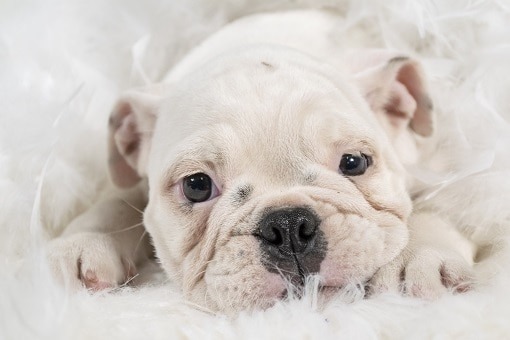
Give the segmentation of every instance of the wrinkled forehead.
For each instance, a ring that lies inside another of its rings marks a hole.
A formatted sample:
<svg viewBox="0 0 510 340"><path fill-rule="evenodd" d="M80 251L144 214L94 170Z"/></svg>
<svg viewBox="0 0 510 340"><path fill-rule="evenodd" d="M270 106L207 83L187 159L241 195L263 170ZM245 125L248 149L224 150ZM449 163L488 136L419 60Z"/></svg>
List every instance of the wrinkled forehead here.
<svg viewBox="0 0 510 340"><path fill-rule="evenodd" d="M319 162L327 158L327 153L339 143L345 142L374 143L368 136L373 136L372 130L376 128L367 116L370 112L346 81L331 78L322 70L280 63L270 59L245 61L246 65L229 65L222 69L216 69L183 84L178 94L169 99L162 108L154 137L153 148L154 158L163 161L156 167L163 168L181 163L181 168L191 167L197 162L212 164L233 172L249 167L253 173L258 167L261 172L266 169L288 173L295 171L309 162Z"/></svg>

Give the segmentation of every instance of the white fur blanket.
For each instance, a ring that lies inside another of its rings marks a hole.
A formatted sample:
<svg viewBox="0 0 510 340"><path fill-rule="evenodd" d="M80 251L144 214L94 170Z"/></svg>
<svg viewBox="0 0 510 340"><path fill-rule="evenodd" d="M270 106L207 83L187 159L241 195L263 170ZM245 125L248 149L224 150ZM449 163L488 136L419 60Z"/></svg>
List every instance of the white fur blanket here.
<svg viewBox="0 0 510 340"><path fill-rule="evenodd" d="M461 339L510 338L510 260L505 248L510 230L510 3L505 0L451 0L447 1L363 0L259 0L255 1L199 0L88 0L2 0L0 9L0 339L174 339L178 338L217 339L290 339L457 338ZM103 193L107 182L105 176L105 129L108 112L119 93L130 87L157 81L188 49L226 22L255 11L328 5L338 10L345 18L338 23L338 39L360 31L359 44L414 52L423 58L431 84L448 171L434 172L433 164L411 170L430 186L423 204L432 206L455 221L464 232L473 233L473 225L480 230L471 236L485 246L478 259L477 270L480 280L477 290L461 295L449 295L433 303L386 294L372 299L348 302L341 298L318 311L312 294L301 300L280 303L269 310L244 314L232 319L203 312L183 300L178 290L153 267L143 277L150 284L140 287L127 287L107 294L69 293L54 284L47 270L42 250L45 240L59 233L69 221Z"/></svg>

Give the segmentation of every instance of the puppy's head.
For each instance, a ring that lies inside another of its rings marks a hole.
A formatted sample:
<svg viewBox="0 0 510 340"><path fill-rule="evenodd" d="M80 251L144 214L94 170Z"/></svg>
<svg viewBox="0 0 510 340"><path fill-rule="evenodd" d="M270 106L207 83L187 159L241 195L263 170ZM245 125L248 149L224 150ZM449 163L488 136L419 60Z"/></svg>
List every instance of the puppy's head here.
<svg viewBox="0 0 510 340"><path fill-rule="evenodd" d="M149 177L150 194L144 220L165 271L180 284L191 300L224 311L269 306L285 294L287 282L300 286L307 275L319 274L322 288L340 288L351 282L364 283L382 266L397 256L406 244L408 236L406 220L411 211L411 202L406 190L402 162L412 157L415 134L428 135L431 131L430 110L417 62L406 58L389 58L379 53L366 66L355 68L345 74L293 52L282 53L252 51L214 61L205 68L176 84L163 85L129 93L120 100L110 120L110 168L113 180L120 186L133 186L141 177Z"/></svg>

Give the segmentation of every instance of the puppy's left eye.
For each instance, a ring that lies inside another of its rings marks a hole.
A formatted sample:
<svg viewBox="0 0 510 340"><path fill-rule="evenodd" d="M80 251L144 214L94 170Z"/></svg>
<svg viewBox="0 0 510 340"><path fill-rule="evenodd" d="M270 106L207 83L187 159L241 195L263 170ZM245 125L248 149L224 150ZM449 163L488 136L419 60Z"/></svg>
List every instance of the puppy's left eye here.
<svg viewBox="0 0 510 340"><path fill-rule="evenodd" d="M219 191L210 176L204 173L197 173L192 175L184 177L182 181L182 192L187 200L193 203L198 203L207 201L219 195Z"/></svg>
<svg viewBox="0 0 510 340"><path fill-rule="evenodd" d="M372 164L372 158L362 153L358 155L352 154L346 154L342 155L342 158L339 167L341 173L347 176L356 176L364 174L369 166Z"/></svg>

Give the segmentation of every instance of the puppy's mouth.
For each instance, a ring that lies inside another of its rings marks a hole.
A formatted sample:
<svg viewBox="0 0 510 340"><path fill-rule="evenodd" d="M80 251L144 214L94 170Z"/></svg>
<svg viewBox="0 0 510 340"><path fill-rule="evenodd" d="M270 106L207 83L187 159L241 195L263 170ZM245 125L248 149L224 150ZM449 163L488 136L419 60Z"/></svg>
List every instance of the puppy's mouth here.
<svg viewBox="0 0 510 340"><path fill-rule="evenodd" d="M318 269L315 263L310 263L311 261L307 257L293 251L289 251L284 254L274 254L268 258L267 257L262 261L268 270L271 272L277 273L283 277L289 284L298 287L304 286L310 276L318 273Z"/></svg>
<svg viewBox="0 0 510 340"><path fill-rule="evenodd" d="M280 300L300 299L307 295L318 294L322 298L327 300L345 287L341 286L332 286L323 283L323 279L319 274L320 265L321 261L316 261L321 259L313 256L309 256L294 252L289 252L283 258L278 258L278 262L262 261L269 271L279 274L284 281L287 288L281 293ZM275 255L270 259L275 260Z"/></svg>
<svg viewBox="0 0 510 340"><path fill-rule="evenodd" d="M262 258L262 262L268 271L280 275L291 285L297 287L305 286L309 279L309 277L319 273L321 263L324 257L323 252L317 249L313 249L308 252L303 253L294 251L291 247L289 250L273 249L267 249Z"/></svg>

